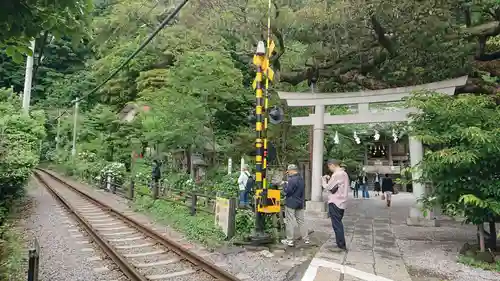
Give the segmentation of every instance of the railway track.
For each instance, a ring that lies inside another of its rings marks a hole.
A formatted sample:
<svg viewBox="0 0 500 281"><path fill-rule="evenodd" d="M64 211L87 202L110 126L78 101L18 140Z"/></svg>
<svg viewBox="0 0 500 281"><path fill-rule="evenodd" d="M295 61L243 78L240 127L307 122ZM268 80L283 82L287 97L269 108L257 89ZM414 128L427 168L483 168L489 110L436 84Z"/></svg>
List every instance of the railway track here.
<svg viewBox="0 0 500 281"><path fill-rule="evenodd" d="M37 169L34 174L38 181L46 187L49 191L72 215L104 253L117 265L120 270L129 280L136 281L163 280L172 280L181 281L185 280L208 281L216 280L227 281L238 281L239 279L194 253L184 248L178 243L165 237L131 218L114 209L108 205L90 196L58 177L42 169Z"/></svg>

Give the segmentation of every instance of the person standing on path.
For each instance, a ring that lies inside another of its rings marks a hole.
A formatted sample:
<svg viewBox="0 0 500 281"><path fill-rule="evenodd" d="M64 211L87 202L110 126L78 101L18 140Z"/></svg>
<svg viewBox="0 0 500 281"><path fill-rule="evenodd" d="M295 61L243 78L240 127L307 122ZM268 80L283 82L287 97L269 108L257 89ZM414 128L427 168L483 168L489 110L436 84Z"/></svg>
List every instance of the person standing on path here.
<svg viewBox="0 0 500 281"><path fill-rule="evenodd" d="M152 164L152 182L151 189L155 188L153 187L158 187L159 183L159 181L161 178L161 165L159 161L155 159Z"/></svg>
<svg viewBox="0 0 500 281"><path fill-rule="evenodd" d="M253 179L249 171L249 169L248 165L243 165L242 170L238 179L240 206L248 206L249 200L249 194L251 189L253 185Z"/></svg>
<svg viewBox="0 0 500 281"><path fill-rule="evenodd" d="M388 174L385 174L385 177L382 182L382 190L383 196L384 196L386 201L387 207L390 207L391 205L392 194L394 193L394 183L392 179L393 178L390 178Z"/></svg>
<svg viewBox="0 0 500 281"><path fill-rule="evenodd" d="M369 198L368 185L368 180L366 174L363 173L359 178L362 192L362 196L363 198L367 199Z"/></svg>
<svg viewBox="0 0 500 281"><path fill-rule="evenodd" d="M380 195L381 187L380 180L380 176L377 172L375 175L374 182L374 186L375 196L379 196Z"/></svg>
<svg viewBox="0 0 500 281"><path fill-rule="evenodd" d="M336 243L339 249L347 251L345 238L344 227L342 221L346 207L346 203L348 195L349 183L349 177L343 168L340 167L340 161L333 159L327 161L328 169L333 173L331 177L327 176L323 176L322 181L322 185L324 189L324 192L328 193L328 211L332 224L335 235Z"/></svg>
<svg viewBox="0 0 500 281"><path fill-rule="evenodd" d="M298 226L302 238L305 244L309 244L308 229L304 226L305 218L304 220L305 192L305 184L303 178L298 172L298 166L292 164L287 167L288 181L281 183L284 185L285 201L285 217L286 239L281 240L281 243L288 246L294 246L294 235L295 227Z"/></svg>
<svg viewBox="0 0 500 281"><path fill-rule="evenodd" d="M357 179L353 179L355 180L351 181L351 187L353 190L353 197L355 198L359 198L359 187L360 189L359 181Z"/></svg>

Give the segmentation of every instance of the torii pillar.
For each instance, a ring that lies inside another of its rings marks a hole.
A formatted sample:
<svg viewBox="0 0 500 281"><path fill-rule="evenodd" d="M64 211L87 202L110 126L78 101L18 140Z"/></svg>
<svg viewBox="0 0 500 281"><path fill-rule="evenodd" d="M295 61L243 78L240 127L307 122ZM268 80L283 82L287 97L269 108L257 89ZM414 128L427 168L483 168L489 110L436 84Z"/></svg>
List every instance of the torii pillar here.
<svg viewBox="0 0 500 281"><path fill-rule="evenodd" d="M457 86L465 85L468 76L410 87L403 87L379 90L341 93L313 93L291 92L278 92L280 99L285 99L290 107L315 106L315 113L308 116L292 118L292 126L312 125L314 130L313 139L311 190L311 201L306 202L306 210L309 215L326 217L326 205L322 198L321 180L323 169L324 139L324 124L352 124L397 122L410 121L407 115L415 110L411 109L401 109L397 111L377 112L371 111L369 105L373 103L387 103L400 101L404 98L410 96L412 92L420 90L429 90L449 95L453 95ZM409 140L410 160L411 166L415 167L423 158L423 147L421 142L415 138L410 136ZM325 112L325 105L349 105L355 103L358 107L357 113L342 115L331 115ZM425 186L416 182L420 177L421 173L417 170L412 173L413 187L413 193L417 199L425 195ZM410 213L408 224L420 224L424 221L419 207L415 204Z"/></svg>

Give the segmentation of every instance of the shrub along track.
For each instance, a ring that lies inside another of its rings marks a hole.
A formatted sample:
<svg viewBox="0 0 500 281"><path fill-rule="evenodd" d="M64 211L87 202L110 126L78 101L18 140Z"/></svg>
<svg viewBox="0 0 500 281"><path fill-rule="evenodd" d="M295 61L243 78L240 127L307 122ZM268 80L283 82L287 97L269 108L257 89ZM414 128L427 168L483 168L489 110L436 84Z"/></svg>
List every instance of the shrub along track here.
<svg viewBox="0 0 500 281"><path fill-rule="evenodd" d="M64 180L42 169L35 170L35 176L64 207L72 214L94 241L116 264L123 273L132 281L163 280L175 279L176 281L191 280L209 281L213 280L230 281L239 281L236 277L205 260L196 254L184 248L178 243L167 238L98 200L81 191Z"/></svg>

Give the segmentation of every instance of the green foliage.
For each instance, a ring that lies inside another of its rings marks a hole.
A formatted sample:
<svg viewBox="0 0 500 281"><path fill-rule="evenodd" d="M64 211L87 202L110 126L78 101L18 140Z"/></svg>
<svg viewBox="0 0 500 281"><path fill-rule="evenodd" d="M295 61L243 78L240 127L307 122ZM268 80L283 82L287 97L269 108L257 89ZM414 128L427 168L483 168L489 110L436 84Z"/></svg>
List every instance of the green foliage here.
<svg viewBox="0 0 500 281"><path fill-rule="evenodd" d="M32 111L30 116L23 114L19 106L19 101L14 99L7 100L5 99L0 100L0 204L19 193L26 182L32 170L38 163L39 157L38 152L39 140L45 137L44 120L43 112ZM1 94L4 98L8 95L6 90L0 89Z"/></svg>
<svg viewBox="0 0 500 281"><path fill-rule="evenodd" d="M21 240L22 236L18 233L16 233L16 228L12 227L13 222L9 219L7 223L0 225L0 278L3 280L22 280L26 279L25 270L22 265L26 254Z"/></svg>
<svg viewBox="0 0 500 281"><path fill-rule="evenodd" d="M195 150L204 148L207 143L213 144L216 138L214 130L217 123L228 121L220 118L220 112L228 110L226 106L230 101L241 99L241 73L235 69L230 59L223 54L212 52L199 53L195 52L188 52L181 56L172 70L168 70L163 73L164 79L171 82L158 89L152 88L150 83L145 83L145 73L137 83L142 90L140 94L141 100L151 106L152 110L145 115L143 123L146 130L145 137L152 142L161 142L171 148L194 146Z"/></svg>
<svg viewBox="0 0 500 281"><path fill-rule="evenodd" d="M39 142L45 135L44 121L44 116L43 112L37 111L32 111L30 116L24 114L21 110L17 94L9 90L0 88L0 279L6 280L14 278L19 278L23 271L20 267L20 245L17 237L12 230L9 216L18 199L24 194L24 187L30 175L32 170L38 163L39 157L38 150Z"/></svg>
<svg viewBox="0 0 500 281"><path fill-rule="evenodd" d="M156 219L167 224L177 230L185 234L187 238L201 243L211 248L219 246L225 237L222 231L215 226L214 216L200 213L195 216L189 215L189 211L186 206L161 200L153 201L149 196L137 196L135 203L136 210L146 212L152 215Z"/></svg>
<svg viewBox="0 0 500 281"><path fill-rule="evenodd" d="M212 192L219 194L221 194L221 196L232 197L238 197L238 189L239 191L238 180L239 175L238 173L234 173L230 175L226 174L219 179L214 181Z"/></svg>
<svg viewBox="0 0 500 281"><path fill-rule="evenodd" d="M77 123L77 160L70 157L73 123L72 112L61 118L59 150L55 150L57 108L64 110L74 98L87 93L125 60L172 9L172 2L134 0L100 1L89 25L81 24L85 17L75 17L73 7L89 7L86 3L69 0L30 16L37 19L42 16L50 23L59 22L64 34L70 37L88 27L90 36L82 44L72 46L66 37L53 40L37 38L37 46L43 46L44 62L35 64L33 101L47 112L47 140L43 146L45 155L66 167L68 172L92 182L109 163L121 163L137 182L147 183L151 175L150 159L138 160L132 168L131 154L154 148L155 157L162 159L171 151L181 148L188 154L199 153L209 157L213 170L229 157L236 159L255 151L255 131L245 116L253 106L255 97L250 85L255 76L255 68L250 65L256 42L266 37L266 4L260 0L240 1L191 1L171 25L160 32L134 60L94 95L82 102ZM338 92L412 85L446 79L466 74L470 77L467 87L494 92L498 84L498 66L493 62L480 63L474 59L480 50L475 50L478 38L486 39L484 52L494 54L499 50L498 30L489 27L495 20L493 11L499 8L492 0L476 1L413 2L409 1L348 1L296 0L274 4L272 11L272 37L277 46L271 63L277 74L271 89L270 105L282 105L286 115L283 123L269 126L268 137L277 149L277 161L271 164L280 167L308 158L310 128L291 125L291 117L309 115L309 108L290 108L277 99L276 91L305 92L310 90L305 81L310 67L319 69L318 91ZM424 127L432 123L427 132L415 125L415 130L434 151L426 155L424 178L439 183L439 195L432 200L457 213L468 212L471 219L487 216L483 211L492 207L459 201L462 195L472 194L483 202L498 199L498 193L486 186L495 186L496 137L491 120L495 110L484 111L480 105L472 115L468 107L445 98L428 103L426 118L415 121ZM344 160L351 175L359 172L363 147L353 142L352 133L356 130L363 144L370 144L372 126L330 126L326 129L325 156ZM235 194L237 187L231 176L211 174L203 185L195 184L173 166L164 171L167 185L180 189ZM14 64L7 54L11 48L0 53L0 86L22 90L24 66ZM131 123L121 121L119 112L128 104L148 104L152 109L148 112L139 112ZM26 45L30 38L40 33L40 27L28 29L37 34L23 37L12 45ZM54 12L65 4L69 11L54 21ZM347 113L345 106L328 110L333 114ZM477 164L483 161L490 163L486 171L480 171ZM56 34L54 24L49 28L39 24L49 34ZM340 144L332 143L335 132L339 134ZM389 128L376 125L380 132ZM23 17L14 27L28 19ZM466 18L469 7L471 22ZM462 176L443 176L452 173Z"/></svg>
<svg viewBox="0 0 500 281"><path fill-rule="evenodd" d="M0 48L6 48L6 54L18 62L23 60L22 54L33 54L29 48L31 39L39 37L42 32L49 33L59 38L65 35L72 35L75 42L79 42L80 38L86 33L86 17L92 6L92 1L88 0L50 0L44 1L8 0L0 2Z"/></svg>
<svg viewBox="0 0 500 281"><path fill-rule="evenodd" d="M252 211L250 210L240 209L242 210L238 210L236 214L235 221L236 226L235 227L236 231L235 235L235 239L244 239L250 234L251 234L254 229L255 223L255 217Z"/></svg>
<svg viewBox="0 0 500 281"><path fill-rule="evenodd" d="M494 264L478 261L471 257L461 256L460 255L458 261L463 264L485 270L494 271L500 272L500 261L496 261Z"/></svg>
<svg viewBox="0 0 500 281"><path fill-rule="evenodd" d="M429 147L420 166L422 173L422 182L433 182L434 192L430 196L429 202L440 204L442 208L453 213L462 212L468 221L477 224L487 221L492 214L498 212L498 202L500 202L499 162L500 156L500 130L498 126L500 119L500 112L496 106L494 99L486 96L476 96L466 95L455 98L444 95L429 93L420 93L411 98L408 102L408 106L417 108L421 111L413 116L414 120L411 124L411 132Z"/></svg>

